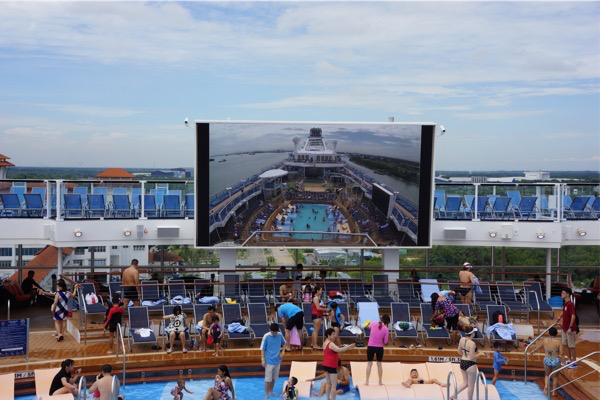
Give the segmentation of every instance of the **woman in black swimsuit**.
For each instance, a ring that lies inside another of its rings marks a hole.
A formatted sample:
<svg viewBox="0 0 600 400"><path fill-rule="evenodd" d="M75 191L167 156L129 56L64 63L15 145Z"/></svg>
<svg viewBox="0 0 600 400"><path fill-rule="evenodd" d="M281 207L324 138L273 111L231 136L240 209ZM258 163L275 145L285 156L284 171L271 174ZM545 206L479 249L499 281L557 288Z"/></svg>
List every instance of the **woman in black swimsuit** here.
<svg viewBox="0 0 600 400"><path fill-rule="evenodd" d="M458 394L468 387L468 400L472 400L474 392L475 386L477 383L478 369L476 359L479 355L476 343L472 340L473 336L476 332L472 327L468 326L465 329L465 336L460 339L457 349L458 353L462 355L460 363L460 367L463 380L462 384L457 387L457 394ZM454 400L456 398L452 397L450 398Z"/></svg>

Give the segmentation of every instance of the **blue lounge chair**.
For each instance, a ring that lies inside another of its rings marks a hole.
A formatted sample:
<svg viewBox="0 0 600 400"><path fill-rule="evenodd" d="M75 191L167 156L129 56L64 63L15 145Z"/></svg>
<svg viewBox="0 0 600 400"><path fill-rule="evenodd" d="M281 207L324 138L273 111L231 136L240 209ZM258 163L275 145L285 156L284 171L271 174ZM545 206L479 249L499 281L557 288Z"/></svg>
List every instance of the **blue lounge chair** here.
<svg viewBox="0 0 600 400"><path fill-rule="evenodd" d="M132 209L130 203L129 196L125 194L113 194L113 205L112 212L114 217L119 217L121 216L127 218L132 218Z"/></svg>
<svg viewBox="0 0 600 400"><path fill-rule="evenodd" d="M417 323L415 318L410 316L410 306L406 303L391 303L391 312L392 326L390 330L392 334L392 344L398 339L407 338L414 339L418 345L418 340ZM395 323L400 321L408 322L412 322L412 328L408 329L401 329L399 330L395 328Z"/></svg>
<svg viewBox="0 0 600 400"><path fill-rule="evenodd" d="M348 279L348 297L351 302L355 304L361 302L365 302L372 301L365 289L363 281L359 279Z"/></svg>
<svg viewBox="0 0 600 400"><path fill-rule="evenodd" d="M149 311L162 310L164 303L154 304L147 303L145 305L144 302L155 302L159 301L164 300L164 295L159 291L158 281L154 280L148 280L144 281L141 281L141 303L147 307Z"/></svg>
<svg viewBox="0 0 600 400"><path fill-rule="evenodd" d="M511 198L511 204L516 205L520 204L521 202L521 195L519 191L507 191L507 196Z"/></svg>
<svg viewBox="0 0 600 400"><path fill-rule="evenodd" d="M410 283L413 280L409 278L410 279L397 279L398 285L398 292L397 292L399 300L403 303L407 303L409 307L416 307L414 308L420 307L421 301L416 297L414 289L414 284Z"/></svg>
<svg viewBox="0 0 600 400"><path fill-rule="evenodd" d="M42 197L44 205L47 201L46 196L47 198L47 191L45 187L33 187L31 191L32 194L38 194Z"/></svg>
<svg viewBox="0 0 600 400"><path fill-rule="evenodd" d="M116 195L127 195L127 188L121 187L116 187L114 188L113 189L113 193L112 191L113 196Z"/></svg>
<svg viewBox="0 0 600 400"><path fill-rule="evenodd" d="M267 305L270 304L270 300L266 291L265 283L265 279L249 279L247 287L248 287L246 294L247 299L247 303L258 303Z"/></svg>
<svg viewBox="0 0 600 400"><path fill-rule="evenodd" d="M18 198L19 203L22 204L24 203L24 195L26 192L26 186L14 186L10 188L10 193L12 194L16 194ZM14 183L17 184L17 182Z"/></svg>
<svg viewBox="0 0 600 400"><path fill-rule="evenodd" d="M503 316L503 320L506 325L511 322L508 318L508 314L506 309L504 305L488 305L486 308L487 313L485 326L494 326L493 315L500 312ZM515 333L510 340L505 340L503 339L492 331L489 337L490 343L493 343L494 341L498 341L502 343L512 343L518 349L518 343L517 338Z"/></svg>
<svg viewBox="0 0 600 400"><path fill-rule="evenodd" d="M81 203L83 204L85 203L87 199L88 189L87 187L74 187L73 190L73 194L76 194L80 196L81 198Z"/></svg>
<svg viewBox="0 0 600 400"><path fill-rule="evenodd" d="M439 189L434 191L434 199L435 199L434 203L437 208L438 213L440 213L440 214L444 211L444 207L446 202L446 195L444 190L439 190Z"/></svg>
<svg viewBox="0 0 600 400"><path fill-rule="evenodd" d="M389 308L391 303L397 301L392 297L392 293L388 287L388 274L375 274L371 276L374 282L373 284L372 297L375 302L381 307L385 308Z"/></svg>
<svg viewBox="0 0 600 400"><path fill-rule="evenodd" d="M350 324L350 321L348 309L348 304L344 302L336 302L340 311L344 316L346 322ZM343 328L345 327L340 327L340 331L339 336L341 338L348 337L353 338L358 342L360 338L360 334L355 334L345 329Z"/></svg>
<svg viewBox="0 0 600 400"><path fill-rule="evenodd" d="M211 284L209 279L194 279L194 294L195 302L197 303L199 299L200 299L206 296L213 296L213 288Z"/></svg>
<svg viewBox="0 0 600 400"><path fill-rule="evenodd" d="M88 194L87 197L87 216L91 218L94 217L99 217L103 218L105 216L106 206L105 199L105 195L101 194Z"/></svg>
<svg viewBox="0 0 600 400"><path fill-rule="evenodd" d="M227 341L232 340L247 340L250 346L253 344L254 334L251 329L247 327L245 332L229 332L228 328L231 323L237 322L242 320L241 308L240 304L227 304L223 303L222 307L224 338L225 338L224 345L227 345Z"/></svg>
<svg viewBox="0 0 600 400"><path fill-rule="evenodd" d="M164 195L163 199L164 201L162 212L163 217L170 218L168 217L182 218L180 197L176 195L168 195Z"/></svg>
<svg viewBox="0 0 600 400"><path fill-rule="evenodd" d="M250 327L254 334L254 338L261 338L266 334L270 332L270 323L268 319L266 305L263 303L248 303L247 307L249 322Z"/></svg>
<svg viewBox="0 0 600 400"><path fill-rule="evenodd" d="M237 274L222 274L224 284L223 295L222 303L225 303L225 299L229 298L239 303L243 302L243 297L241 291L240 280L240 276Z"/></svg>
<svg viewBox="0 0 600 400"><path fill-rule="evenodd" d="M486 219L492 216L491 212L491 208L488 196L477 196L477 216L475 216L475 200L472 201L470 206L472 219L473 218Z"/></svg>
<svg viewBox="0 0 600 400"><path fill-rule="evenodd" d="M94 284L92 283L79 283L80 287L78 289L79 297L79 302L82 312L79 313L80 319L80 327L84 326L84 343L87 343L87 321L88 315L92 315L105 314L107 310L103 303L102 297L97 295ZM96 297L97 301L96 303L91 302L92 297ZM90 299L90 303L87 302L86 295Z"/></svg>
<svg viewBox="0 0 600 400"><path fill-rule="evenodd" d="M132 207L137 214L141 208L141 204L140 203L141 199L140 197L142 193L141 192L141 188L132 188L131 198L132 206Z"/></svg>
<svg viewBox="0 0 600 400"><path fill-rule="evenodd" d="M133 352L133 345L146 344L152 344L159 345L155 334L153 325L149 318L148 311L148 307L142 306L133 306L127 308L128 312L128 318L129 346L130 352Z"/></svg>
<svg viewBox="0 0 600 400"><path fill-rule="evenodd" d="M0 215L3 217L21 217L21 204L19 201L17 194L11 193L13 194L0 194L0 199L2 203L2 207L0 210Z"/></svg>
<svg viewBox="0 0 600 400"><path fill-rule="evenodd" d="M552 318L554 318L554 310L550 305L544 298L540 282L534 281L523 281L523 285L529 286L529 303L531 308L533 312L537 312L537 311L550 313Z"/></svg>
<svg viewBox="0 0 600 400"><path fill-rule="evenodd" d="M154 195L150 194L151 195L144 195L144 217L149 218L157 218L159 215L159 210L157 207L156 198ZM139 205L141 211L141 196L138 197L140 197L139 201L140 207Z"/></svg>
<svg viewBox="0 0 600 400"><path fill-rule="evenodd" d="M590 200L590 196L577 196L573 201L570 206L565 206L565 214L568 219L585 219L591 217L593 213L592 213L590 208L588 208L588 204Z"/></svg>
<svg viewBox="0 0 600 400"><path fill-rule="evenodd" d="M511 215L514 216L510 208L511 197L506 197L498 196L495 200L493 204L492 210L493 218L502 220L506 219L510 219Z"/></svg>
<svg viewBox="0 0 600 400"><path fill-rule="evenodd" d="M192 297L191 293L188 293L185 286L185 281L182 279L169 279L168 282L168 293L169 301L172 301L175 297L180 296L184 299L189 299L190 301L189 303L185 303L181 304L182 309L191 310L192 308Z"/></svg>
<svg viewBox="0 0 600 400"><path fill-rule="evenodd" d="M530 309L528 305L517 299L514 288L513 283L509 281L497 281L498 287L497 285L499 299L501 304L507 307L509 313L519 313L528 314Z"/></svg>
<svg viewBox="0 0 600 400"><path fill-rule="evenodd" d="M481 293L477 293L477 291L474 291L473 298L473 302L476 307L480 310L485 310L488 305L497 305L497 304L492 295L490 285L489 287L487 282L480 281L480 285Z"/></svg>
<svg viewBox="0 0 600 400"><path fill-rule="evenodd" d="M82 199L80 194L64 194L64 214L65 218L72 217L78 217L80 218L84 216L84 209Z"/></svg>
<svg viewBox="0 0 600 400"><path fill-rule="evenodd" d="M156 199L156 204L158 208L161 208L164 203L163 200L168 191L167 189L151 189L150 191L150 195L154 196Z"/></svg>
<svg viewBox="0 0 600 400"><path fill-rule="evenodd" d="M446 205L445 203L444 211L439 214L443 215L443 219L457 219L461 216L462 208L462 197L460 196L449 195L446 200Z"/></svg>
<svg viewBox="0 0 600 400"><path fill-rule="evenodd" d="M308 339L312 337L312 333L314 329L314 323L312 319L312 303L302 303L302 306L304 318L303 329L304 334L305 344ZM324 317L321 324L319 329L318 336L324 341L324 334L325 328Z"/></svg>
<svg viewBox="0 0 600 400"><path fill-rule="evenodd" d="M536 217L536 207L537 197L533 196L527 196L522 198L518 206L514 207L513 209L518 219L524 219L528 220L532 216Z"/></svg>
<svg viewBox="0 0 600 400"><path fill-rule="evenodd" d="M120 281L112 281L108 283L109 290L109 294L111 299L116 296L120 299L122 300L123 298L123 294ZM124 305L125 310L127 306L128 305Z"/></svg>
<svg viewBox="0 0 600 400"><path fill-rule="evenodd" d="M39 194L28 194L24 194L25 203L25 207L23 211L30 217L42 217L44 214L44 204L42 196Z"/></svg>
<svg viewBox="0 0 600 400"><path fill-rule="evenodd" d="M469 319L472 315L470 306L466 304L455 304L456 307L465 314L465 316L469 317ZM485 337L482 331L477 326L478 330L472 338L473 340L481 342L482 348L485 344ZM465 336L465 332L462 330L458 329L458 331L461 336L461 337Z"/></svg>

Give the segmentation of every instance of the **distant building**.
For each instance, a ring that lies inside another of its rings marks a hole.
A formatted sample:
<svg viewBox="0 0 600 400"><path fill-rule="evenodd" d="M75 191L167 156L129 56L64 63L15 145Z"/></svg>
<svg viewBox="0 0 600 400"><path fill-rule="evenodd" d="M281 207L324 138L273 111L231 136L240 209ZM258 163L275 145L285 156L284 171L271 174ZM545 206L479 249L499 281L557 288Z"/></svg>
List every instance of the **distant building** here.
<svg viewBox="0 0 600 400"><path fill-rule="evenodd" d="M338 259L342 259L346 261L348 257L348 254L346 250L334 248L323 248L321 249L317 249L313 250L313 253L317 262L321 263L322 262L326 263Z"/></svg>
<svg viewBox="0 0 600 400"><path fill-rule="evenodd" d="M525 180L546 181L550 180L550 173L546 172L538 171L526 171L525 174Z"/></svg>
<svg viewBox="0 0 600 400"><path fill-rule="evenodd" d="M124 169L120 168L109 168L104 171L96 175L96 178L101 179L119 179L117 180L124 179L128 180L131 179L135 179L135 175L132 174Z"/></svg>
<svg viewBox="0 0 600 400"><path fill-rule="evenodd" d="M8 167L12 167L15 166L15 165L7 161L11 157L8 157L2 154L0 154L0 179L6 179L7 175Z"/></svg>

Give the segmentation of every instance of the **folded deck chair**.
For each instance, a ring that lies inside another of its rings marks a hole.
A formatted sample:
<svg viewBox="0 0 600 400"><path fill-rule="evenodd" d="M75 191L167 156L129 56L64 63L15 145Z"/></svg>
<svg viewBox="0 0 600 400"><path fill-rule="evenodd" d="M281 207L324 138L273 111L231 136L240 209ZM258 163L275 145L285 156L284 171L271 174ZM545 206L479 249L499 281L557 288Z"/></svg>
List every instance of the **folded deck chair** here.
<svg viewBox="0 0 600 400"><path fill-rule="evenodd" d="M399 338L409 338L414 339L418 343L418 337L416 318L411 318L410 313L409 305L406 303L391 303L391 312L392 326L390 330L392 333L392 342ZM396 329L395 324L401 321L408 322L412 323L412 328L408 329Z"/></svg>
<svg viewBox="0 0 600 400"><path fill-rule="evenodd" d="M551 318L554 318L554 310L544 298L540 282L534 281L523 281L523 285L527 285L529 288L529 302L533 312L534 311L547 312L551 314Z"/></svg>
<svg viewBox="0 0 600 400"><path fill-rule="evenodd" d="M515 293L514 287L512 281L497 281L497 287L500 303L506 306L509 313L520 313L528 315L529 311L529 306L518 299Z"/></svg>
<svg viewBox="0 0 600 400"><path fill-rule="evenodd" d="M422 301L425 303L431 302L431 295L440 291L438 284L437 279L420 279L419 281L421 285L421 293Z"/></svg>
<svg viewBox="0 0 600 400"><path fill-rule="evenodd" d="M0 388L2 388L0 392L0 400L14 400L14 390L15 376L13 372L8 374L4 374L0 375Z"/></svg>
<svg viewBox="0 0 600 400"><path fill-rule="evenodd" d="M425 304L421 304L421 325L425 336L423 340L424 345L428 339L439 339L446 340L450 339L449 333L445 327L439 327L436 329L431 329L431 321L433 316L433 312L432 307L430 302Z"/></svg>
<svg viewBox="0 0 600 400"><path fill-rule="evenodd" d="M380 306L376 303L370 302L366 303L362 302L361 303L357 303L358 317L357 325L363 330L363 338L370 338L370 332L369 325L365 326L365 323L380 322L379 309Z"/></svg>
<svg viewBox="0 0 600 400"><path fill-rule="evenodd" d="M128 308L128 314L129 320L128 324L129 342L129 346L130 352L133 352L133 346L137 344L157 344L158 342L153 327L149 318L148 308L144 306L133 306Z"/></svg>
<svg viewBox="0 0 600 400"><path fill-rule="evenodd" d="M295 376L298 380L296 387L298 390L298 398L302 398L307 399L311 397L312 381L308 381L308 379L314 379L316 375L317 361L312 361L306 362L292 361L289 376ZM282 390L287 381L287 379L283 385Z"/></svg>
<svg viewBox="0 0 600 400"><path fill-rule="evenodd" d="M36 400L73 400L74 398L72 394L66 394L51 396L49 395L49 391L53 380L60 370L60 368L53 368L49 369L38 369L34 370L36 393Z"/></svg>

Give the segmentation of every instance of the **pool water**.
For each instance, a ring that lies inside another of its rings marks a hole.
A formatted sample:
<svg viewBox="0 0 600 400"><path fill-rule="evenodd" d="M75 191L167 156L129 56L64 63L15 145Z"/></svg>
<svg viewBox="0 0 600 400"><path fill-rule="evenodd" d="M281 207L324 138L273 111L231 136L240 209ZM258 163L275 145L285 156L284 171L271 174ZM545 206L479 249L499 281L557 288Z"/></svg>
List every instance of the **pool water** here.
<svg viewBox="0 0 600 400"><path fill-rule="evenodd" d="M169 382L157 382L142 384L127 385L125 389L121 389L121 394L125 394L127 400L172 400L171 389L177 384L173 381ZM500 380L495 384L502 400L515 400L519 399L536 400L542 400L546 399L541 389L534 383L526 384L522 381L505 381ZM243 400L264 400L264 378L259 377L251 378L234 378L233 382L236 390L236 399ZM202 399L213 383L212 378L199 380L187 381L186 386L193 394L184 393L184 399ZM359 393L355 388L350 391L336 397L341 400L348 399L359 400ZM271 396L271 399L277 399L287 378L282 377L276 382L274 390L277 396ZM15 400L35 400L35 395L17 396ZM323 381L318 381L313 384L313 390L318 392ZM326 397L311 397L311 399L323 399Z"/></svg>
<svg viewBox="0 0 600 400"><path fill-rule="evenodd" d="M285 222L278 221L276 227L282 227L281 232L300 231L316 231L327 232L328 230L332 232L337 232L336 217L332 211L327 212L331 206L326 204L298 203L291 205L296 206L296 212L291 212L287 213ZM323 238L323 235L317 234L310 234L292 233L291 237L297 239L303 239L308 240L312 239L319 240ZM290 236L286 233L276 233L275 236ZM326 234L324 239L333 239L333 235L328 238ZM339 215L343 218L343 214Z"/></svg>

